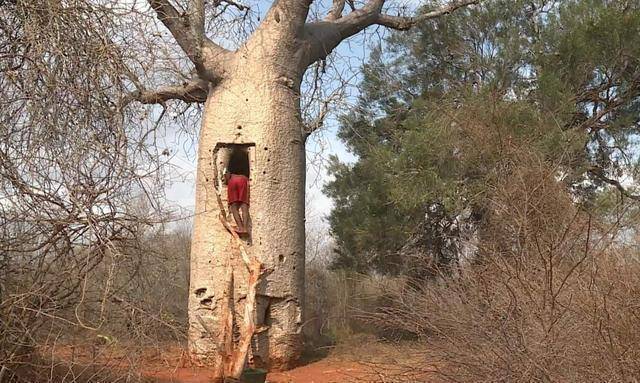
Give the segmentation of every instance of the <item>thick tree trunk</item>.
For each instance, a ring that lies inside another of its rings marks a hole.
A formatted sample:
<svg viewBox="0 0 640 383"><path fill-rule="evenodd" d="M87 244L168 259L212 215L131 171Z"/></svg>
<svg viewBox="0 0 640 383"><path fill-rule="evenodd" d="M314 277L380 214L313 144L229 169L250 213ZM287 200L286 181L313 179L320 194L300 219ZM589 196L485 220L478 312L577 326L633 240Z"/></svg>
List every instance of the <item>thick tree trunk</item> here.
<svg viewBox="0 0 640 383"><path fill-rule="evenodd" d="M189 308L189 346L192 356L205 365L216 365L220 363L221 309L224 305L224 291L229 281L225 276L229 261L233 271L233 306L237 317L236 324L241 322L247 287L247 272L238 254L234 252L232 239L219 220L219 211L214 188L217 177L215 169L225 166L222 145L241 144L249 150L251 159L251 184L250 209L252 221L251 237L245 240L246 250L259 258L267 270L258 289L256 325L265 329L255 335L251 354L256 365L274 368L287 368L299 358L302 346L302 311L304 291L304 235L305 137L300 120L299 101L299 72L293 72L288 64L279 65L280 56L247 48L238 54L233 71L210 91L206 105L200 134L196 188L196 206L192 244Z"/></svg>

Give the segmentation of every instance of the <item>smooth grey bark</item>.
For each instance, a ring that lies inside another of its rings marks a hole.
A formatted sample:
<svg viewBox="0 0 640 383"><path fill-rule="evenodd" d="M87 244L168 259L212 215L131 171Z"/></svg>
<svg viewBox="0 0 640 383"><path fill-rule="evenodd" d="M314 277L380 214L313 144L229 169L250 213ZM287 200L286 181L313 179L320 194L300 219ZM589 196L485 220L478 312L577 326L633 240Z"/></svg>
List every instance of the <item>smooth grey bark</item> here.
<svg viewBox="0 0 640 383"><path fill-rule="evenodd" d="M191 281L189 304L189 336L191 353L206 364L218 364L216 330L219 326L223 293L225 287L226 255L234 253L231 236L220 223L218 206L214 189L215 178L214 161L220 161L221 156L215 156L215 148L221 144L252 144L251 197L252 234L250 239L245 241L245 248L263 262L268 271L259 287L256 324L266 330L256 335L252 354L255 364L285 369L300 356L302 343L301 335L304 282L304 244L305 133L300 119L299 88L301 74L296 67L292 70L267 48L264 42L258 45L247 46L231 67L228 77L209 92L200 134L196 187L196 204L191 257ZM234 277L234 303L237 320L240 321L246 288L247 274L240 258L236 256L232 262ZM215 167L225 166L219 163Z"/></svg>

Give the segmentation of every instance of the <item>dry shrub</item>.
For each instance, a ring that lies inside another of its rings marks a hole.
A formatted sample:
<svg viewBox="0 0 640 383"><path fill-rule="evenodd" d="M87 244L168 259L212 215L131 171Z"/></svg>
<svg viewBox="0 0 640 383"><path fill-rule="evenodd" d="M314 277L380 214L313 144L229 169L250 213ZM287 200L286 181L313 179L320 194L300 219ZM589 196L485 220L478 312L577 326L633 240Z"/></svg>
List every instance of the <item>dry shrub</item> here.
<svg viewBox="0 0 640 383"><path fill-rule="evenodd" d="M174 241L163 227L172 217L162 190L173 177L159 143L166 136L164 123L147 121L153 110L130 104L133 83L146 82L147 69L156 65L165 45L153 32L157 30L154 15L122 1L14 1L0 1L0 189L0 381L114 381L99 371L133 366L138 348L183 336L184 315L186 303L186 274L178 272L186 263L168 243ZM64 351L72 346L77 352L67 359ZM116 350L127 359L109 356ZM135 43L135 36L150 37ZM125 373L127 380L136 374Z"/></svg>
<svg viewBox="0 0 640 383"><path fill-rule="evenodd" d="M358 344L374 335L378 335L377 328L368 322L367 313L373 312L385 304L391 286L402 282L406 278L380 275L368 275L342 269L332 270L328 266L334 250L333 244L325 229L317 225L309 225L307 229L305 284L305 321L303 329L308 356L315 357L325 354L335 346L343 346L347 348L357 348ZM394 331L387 335L395 335L398 331Z"/></svg>
<svg viewBox="0 0 640 383"><path fill-rule="evenodd" d="M377 310L383 303L391 286L396 282L397 278L381 276L372 276L341 270L329 270L321 265L309 265L307 268L305 313L306 321L304 328L306 343L312 348L325 347L338 344L349 344L354 340L358 340L361 334L376 334L377 329L368 322L366 317L361 314Z"/></svg>
<svg viewBox="0 0 640 383"><path fill-rule="evenodd" d="M640 334L637 330L640 317L640 261L634 247L625 245L634 231L621 225L617 218L634 214L632 209L617 217L605 216L595 217L577 206L571 195L557 179L559 171L524 155L522 163L514 163L505 177L495 177L491 186L489 215L482 231L478 233L478 252L474 258L465 262L456 276L443 276L433 283L399 285L391 294L395 303L372 316L372 321L382 327L409 331L420 337L429 369L434 369L443 381L464 382L636 382L640 376ZM393 381L402 381L401 376L394 376Z"/></svg>
<svg viewBox="0 0 640 383"><path fill-rule="evenodd" d="M184 228L172 231L156 230L146 232L135 247L111 247L91 269L59 274L55 264L47 269L43 267L33 274L25 272L16 275L16 279L4 279L2 285L7 298L0 301L1 324L0 331L0 382L131 382L146 381L142 373L151 366L161 364L176 368L182 361L172 360L181 355L181 350L176 350L176 345L186 345L188 279L190 232ZM18 282L39 276L76 287L67 297L53 302L43 294L38 294L38 287Z"/></svg>

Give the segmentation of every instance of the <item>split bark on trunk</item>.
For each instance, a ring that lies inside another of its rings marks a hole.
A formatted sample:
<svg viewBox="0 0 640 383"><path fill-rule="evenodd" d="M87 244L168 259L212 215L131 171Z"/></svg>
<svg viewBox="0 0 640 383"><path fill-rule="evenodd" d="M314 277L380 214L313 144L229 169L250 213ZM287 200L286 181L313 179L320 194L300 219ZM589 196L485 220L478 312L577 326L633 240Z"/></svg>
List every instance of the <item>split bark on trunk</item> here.
<svg viewBox="0 0 640 383"><path fill-rule="evenodd" d="M244 369L252 340L256 330L255 318L256 314L256 301L258 284L264 271L262 263L255 256L251 258L242 241L227 218L219 187L215 187L217 201L220 212L220 221L233 239L237 252L227 255L226 286L222 296L219 334L216 338L207 328L208 335L218 340L218 352L221 363L216 364L215 380L221 382L228 377L239 379ZM231 302L231 293L234 288L232 275L233 271L231 260L236 256L242 259L247 269L249 276L247 283L247 293L244 305L243 323L239 327L239 340L237 350L233 341L233 323L234 311Z"/></svg>

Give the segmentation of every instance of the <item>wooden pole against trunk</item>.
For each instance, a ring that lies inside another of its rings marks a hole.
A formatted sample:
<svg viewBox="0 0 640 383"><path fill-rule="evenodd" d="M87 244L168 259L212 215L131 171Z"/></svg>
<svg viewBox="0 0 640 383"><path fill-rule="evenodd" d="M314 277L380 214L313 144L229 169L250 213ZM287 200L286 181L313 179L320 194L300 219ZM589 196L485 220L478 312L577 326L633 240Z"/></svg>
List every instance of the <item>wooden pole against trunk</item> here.
<svg viewBox="0 0 640 383"><path fill-rule="evenodd" d="M240 340L237 348L232 352L232 359L226 369L226 375L238 379L242 373L251 344L251 341L256 329L255 322L257 286L263 273L262 264L256 257L249 257L239 236L233 229L221 212L220 217L221 222L233 237L249 274L247 285L247 294L244 306L244 312L243 325L240 330ZM233 310L229 309L233 315ZM225 331L229 330L225 327Z"/></svg>
<svg viewBox="0 0 640 383"><path fill-rule="evenodd" d="M225 301L221 315L222 343L219 347L222 363L216 367L215 379L222 380L226 377L231 377L239 380L245 365L253 336L256 330L255 322L257 287L264 271L262 263L255 257L250 257L241 239L227 219L226 211L217 184L214 187L220 212L219 219L222 224L230 234L247 269L249 276L247 283L247 294L244 306L243 324L240 329L240 338L237 349L234 347L232 334L233 328L233 317L235 313L230 303L233 293L233 276L231 258L227 262L228 272L228 284L223 295ZM214 165L214 170L217 176L217 166Z"/></svg>
<svg viewBox="0 0 640 383"><path fill-rule="evenodd" d="M231 363L233 352L233 341L232 337L233 325L233 308L230 300L233 299L233 274L231 264L231 259L230 255L227 259L227 270L225 276L226 283L222 298L224 303L221 306L222 310L220 318L220 341L218 344L218 352L220 356L221 363L217 364L214 371L215 381L224 381L224 377L227 375L225 367ZM215 335L211 334L212 338Z"/></svg>
<svg viewBox="0 0 640 383"><path fill-rule="evenodd" d="M247 295L244 308L244 326L238 348L233 364L231 376L238 379L242 373L251 345L252 338L256 329L255 323L257 287L262 273L262 265L254 256L251 260L243 258L249 274Z"/></svg>

